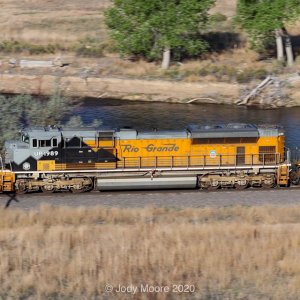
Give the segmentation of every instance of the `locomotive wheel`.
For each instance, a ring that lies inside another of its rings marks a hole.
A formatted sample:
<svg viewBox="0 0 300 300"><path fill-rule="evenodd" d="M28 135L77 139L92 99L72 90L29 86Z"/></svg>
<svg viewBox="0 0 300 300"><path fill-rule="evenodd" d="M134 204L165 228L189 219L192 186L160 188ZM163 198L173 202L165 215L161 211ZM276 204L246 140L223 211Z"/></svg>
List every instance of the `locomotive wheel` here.
<svg viewBox="0 0 300 300"><path fill-rule="evenodd" d="M198 179L198 185L200 189L205 190L213 191L219 189L220 187L220 182L217 180L212 179L210 180L201 181L201 179Z"/></svg>
<svg viewBox="0 0 300 300"><path fill-rule="evenodd" d="M211 182L208 188L208 190L213 191L219 189L220 185L218 181L214 181L216 182Z"/></svg>
<svg viewBox="0 0 300 300"><path fill-rule="evenodd" d="M295 185L299 185L300 181L300 177L298 172L293 171L291 172L290 173L290 178L291 184Z"/></svg>
<svg viewBox="0 0 300 300"><path fill-rule="evenodd" d="M274 188L275 187L275 183L274 182L272 183L262 183L262 187L265 188Z"/></svg>
<svg viewBox="0 0 300 300"><path fill-rule="evenodd" d="M70 188L70 191L73 193L81 193L85 191L84 187L81 185L74 185L74 186Z"/></svg>
<svg viewBox="0 0 300 300"><path fill-rule="evenodd" d="M219 189L220 185L214 186L210 185L208 188L209 191L214 191L218 189Z"/></svg>
<svg viewBox="0 0 300 300"><path fill-rule="evenodd" d="M300 178L298 177L296 178L291 179L291 184L295 185L299 185L300 182Z"/></svg>
<svg viewBox="0 0 300 300"><path fill-rule="evenodd" d="M53 185L49 184L45 184L47 185L41 186L41 191L44 193L51 193L55 191L53 190L55 190Z"/></svg>
<svg viewBox="0 0 300 300"><path fill-rule="evenodd" d="M199 183L199 187L204 190L208 190L210 187L210 182L207 181L203 182L200 181Z"/></svg>
<svg viewBox="0 0 300 300"><path fill-rule="evenodd" d="M26 182L22 180L21 181L20 180L16 186L16 193L20 195L24 194L28 192L28 187L26 186Z"/></svg>
<svg viewBox="0 0 300 300"><path fill-rule="evenodd" d="M89 184L84 185L83 190L83 192L88 192L92 190L93 190L94 185L93 184L93 180L92 178L88 178L89 182Z"/></svg>
<svg viewBox="0 0 300 300"><path fill-rule="evenodd" d="M246 189L248 186L248 181L244 180L241 180L237 181L234 185L235 189L240 190Z"/></svg>
<svg viewBox="0 0 300 300"><path fill-rule="evenodd" d="M88 192L92 190L94 188L91 186L86 186L83 188L83 192Z"/></svg>
<svg viewBox="0 0 300 300"><path fill-rule="evenodd" d="M20 195L25 194L29 191L28 190L26 187L22 187L20 190L20 188L16 190L16 193Z"/></svg>

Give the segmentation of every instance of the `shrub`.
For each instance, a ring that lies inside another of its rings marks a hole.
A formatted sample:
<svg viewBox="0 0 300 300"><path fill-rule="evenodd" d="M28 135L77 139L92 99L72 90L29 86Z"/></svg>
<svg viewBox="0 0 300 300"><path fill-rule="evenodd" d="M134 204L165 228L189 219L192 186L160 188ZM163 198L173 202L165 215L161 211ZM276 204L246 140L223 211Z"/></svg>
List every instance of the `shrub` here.
<svg viewBox="0 0 300 300"><path fill-rule="evenodd" d="M8 40L0 42L0 52L9 53L20 53L27 52L32 55L39 54L52 54L58 51L68 50L67 49L58 44L46 44L48 45L33 44L26 42L19 41L13 40Z"/></svg>
<svg viewBox="0 0 300 300"><path fill-rule="evenodd" d="M101 57L103 56L103 52L106 46L104 43L94 38L88 37L79 42L75 47L75 51L78 56L91 57Z"/></svg>
<svg viewBox="0 0 300 300"><path fill-rule="evenodd" d="M252 80L262 80L268 76L268 71L264 69L246 69L241 72L237 74L236 79L237 82L240 83L246 83Z"/></svg>
<svg viewBox="0 0 300 300"><path fill-rule="evenodd" d="M246 83L251 81L252 80L262 80L266 77L268 76L268 71L262 68L257 69L253 68L247 68L243 70L240 70L234 67L232 67L224 65L219 66L217 65L208 65L196 71L197 75L200 76L206 76L211 75L215 76L218 80L225 81L236 81L239 83ZM187 73L186 73L185 75L192 75Z"/></svg>

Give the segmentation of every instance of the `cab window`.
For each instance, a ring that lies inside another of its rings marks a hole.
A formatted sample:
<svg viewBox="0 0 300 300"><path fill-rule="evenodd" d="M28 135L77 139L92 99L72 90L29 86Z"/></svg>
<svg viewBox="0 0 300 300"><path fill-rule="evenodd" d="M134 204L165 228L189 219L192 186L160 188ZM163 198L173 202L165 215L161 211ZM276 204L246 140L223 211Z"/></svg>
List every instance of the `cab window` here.
<svg viewBox="0 0 300 300"><path fill-rule="evenodd" d="M52 145L53 147L57 147L58 146L58 142L57 138L53 138L52 141Z"/></svg>
<svg viewBox="0 0 300 300"><path fill-rule="evenodd" d="M37 139L32 139L32 146L33 148L37 148L38 146L38 144Z"/></svg>
<svg viewBox="0 0 300 300"><path fill-rule="evenodd" d="M39 147L51 147L51 140L39 140Z"/></svg>
<svg viewBox="0 0 300 300"><path fill-rule="evenodd" d="M26 143L29 143L29 137L25 135L22 135L22 141Z"/></svg>

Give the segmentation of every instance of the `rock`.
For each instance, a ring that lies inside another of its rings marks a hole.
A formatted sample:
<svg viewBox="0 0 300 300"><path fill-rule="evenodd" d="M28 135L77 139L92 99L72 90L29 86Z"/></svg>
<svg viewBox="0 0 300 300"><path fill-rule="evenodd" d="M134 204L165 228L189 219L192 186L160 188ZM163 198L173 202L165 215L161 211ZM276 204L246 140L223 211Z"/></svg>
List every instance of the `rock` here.
<svg viewBox="0 0 300 300"><path fill-rule="evenodd" d="M53 67L53 62L51 61L38 61L24 60L20 60L20 67L23 68L49 68Z"/></svg>
<svg viewBox="0 0 300 300"><path fill-rule="evenodd" d="M11 58L10 60L9 58L9 63L10 67L16 67L17 65L17 60L15 58Z"/></svg>

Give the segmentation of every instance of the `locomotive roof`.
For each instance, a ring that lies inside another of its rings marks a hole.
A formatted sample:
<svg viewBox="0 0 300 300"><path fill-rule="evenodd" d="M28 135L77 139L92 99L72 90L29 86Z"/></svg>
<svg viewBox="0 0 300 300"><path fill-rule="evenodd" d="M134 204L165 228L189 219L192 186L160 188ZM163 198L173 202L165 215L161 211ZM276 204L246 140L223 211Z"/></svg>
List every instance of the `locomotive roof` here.
<svg viewBox="0 0 300 300"><path fill-rule="evenodd" d="M192 135L192 138L233 138L238 137L236 138L242 137L257 138L261 136L277 136L283 134L283 130L280 126L274 125L258 125L239 123L229 123L231 124L207 125L189 125L188 128Z"/></svg>
<svg viewBox="0 0 300 300"><path fill-rule="evenodd" d="M122 139L152 139L175 138L186 138L191 136L193 138L213 138L250 137L257 138L260 136L275 136L282 135L283 131L281 127L276 125L261 125L257 126L252 124L234 123L229 124L209 125L189 125L187 129L179 130L163 130L143 131L139 131L132 129L124 128L117 130L105 127L93 128L73 128L52 126L42 127L32 127L22 130L22 134L28 134L37 138L41 138L53 137L62 135L66 138L81 135L85 137L94 137L101 133L110 135Z"/></svg>
<svg viewBox="0 0 300 300"><path fill-rule="evenodd" d="M259 133L258 129L255 125L249 124L236 124L235 123L231 124L207 125L188 125L188 129L191 133L193 138L222 138L227 137L225 138L238 137L259 137Z"/></svg>

